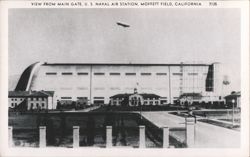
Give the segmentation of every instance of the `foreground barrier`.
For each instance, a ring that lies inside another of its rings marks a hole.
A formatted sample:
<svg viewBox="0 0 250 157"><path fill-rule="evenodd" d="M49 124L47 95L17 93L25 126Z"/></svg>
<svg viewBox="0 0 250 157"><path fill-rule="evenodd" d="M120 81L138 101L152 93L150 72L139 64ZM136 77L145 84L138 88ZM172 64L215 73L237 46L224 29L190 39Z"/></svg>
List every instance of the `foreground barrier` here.
<svg viewBox="0 0 250 157"><path fill-rule="evenodd" d="M77 126L73 126L73 148L78 148L79 146L79 141L80 143L79 136L79 128L81 127Z"/></svg>
<svg viewBox="0 0 250 157"><path fill-rule="evenodd" d="M194 144L194 123L193 119L186 119L186 142L188 146L188 147L192 147ZM73 148L78 148L80 145L80 127L78 126L73 126ZM43 148L46 147L46 126L40 126L39 129L39 147ZM145 126L139 126L139 148L145 148L146 146ZM113 146L112 139L112 126L106 126L106 148L110 148ZM169 128L167 127L163 127L163 148L170 148L169 143ZM13 143L13 130L12 126L9 126L8 131L9 137L8 135L9 141L9 147L12 147Z"/></svg>
<svg viewBox="0 0 250 157"><path fill-rule="evenodd" d="M40 126L39 129L39 147L44 148L42 147L46 147L46 126Z"/></svg>
<svg viewBox="0 0 250 157"><path fill-rule="evenodd" d="M11 147L13 146L13 128L14 127L10 126L8 128L8 146Z"/></svg>
<svg viewBox="0 0 250 157"><path fill-rule="evenodd" d="M145 148L146 144L145 146L145 126L139 126L139 148Z"/></svg>
<svg viewBox="0 0 250 157"><path fill-rule="evenodd" d="M167 127L163 127L163 148L169 148L169 128Z"/></svg>
<svg viewBox="0 0 250 157"><path fill-rule="evenodd" d="M192 117L187 117L185 118L186 134L186 142L185 140L187 147L193 147L195 142L195 119Z"/></svg>
<svg viewBox="0 0 250 157"><path fill-rule="evenodd" d="M108 148L112 147L112 126L106 126L106 148Z"/></svg>

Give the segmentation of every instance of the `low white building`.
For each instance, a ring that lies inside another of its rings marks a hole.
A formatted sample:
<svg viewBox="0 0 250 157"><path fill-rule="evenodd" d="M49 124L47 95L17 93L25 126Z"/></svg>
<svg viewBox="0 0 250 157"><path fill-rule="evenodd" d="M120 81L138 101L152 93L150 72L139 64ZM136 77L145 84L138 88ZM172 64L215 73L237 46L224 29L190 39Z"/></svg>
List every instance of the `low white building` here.
<svg viewBox="0 0 250 157"><path fill-rule="evenodd" d="M110 97L110 105L118 106L125 105L132 106L149 105L160 105L160 96L155 94L145 93L137 93L137 91L136 91L133 93L117 94L113 96Z"/></svg>
<svg viewBox="0 0 250 157"><path fill-rule="evenodd" d="M202 95L199 93L183 93L180 97L179 99L180 103L180 105L192 105L194 103L200 103L205 100L202 99Z"/></svg>
<svg viewBox="0 0 250 157"><path fill-rule="evenodd" d="M229 106L233 106L234 104L234 107L239 108L241 108L241 92L232 92L232 93L224 97L225 99L226 104Z"/></svg>
<svg viewBox="0 0 250 157"><path fill-rule="evenodd" d="M56 101L54 97L54 91L9 91L8 101L9 105L9 108L21 108L29 110L36 109L42 109L40 110L47 109L56 109Z"/></svg>

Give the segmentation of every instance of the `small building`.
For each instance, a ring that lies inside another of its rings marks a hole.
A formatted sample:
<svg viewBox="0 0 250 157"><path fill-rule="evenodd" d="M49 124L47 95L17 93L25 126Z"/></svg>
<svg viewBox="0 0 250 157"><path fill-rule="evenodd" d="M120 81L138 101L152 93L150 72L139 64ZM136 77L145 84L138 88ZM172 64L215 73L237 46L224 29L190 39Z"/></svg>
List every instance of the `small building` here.
<svg viewBox="0 0 250 157"><path fill-rule="evenodd" d="M10 108L22 108L26 110L41 109L41 110L46 109L56 109L55 97L54 96L54 91L9 91L8 99L9 107Z"/></svg>
<svg viewBox="0 0 250 157"><path fill-rule="evenodd" d="M188 105L188 106L193 104L194 103L198 103L202 101L202 95L199 93L182 93L184 94L180 95L179 99L180 105Z"/></svg>
<svg viewBox="0 0 250 157"><path fill-rule="evenodd" d="M232 93L224 97L225 99L226 105L231 106L233 106L233 99L234 101L234 107L239 108L241 107L241 92L230 92Z"/></svg>
<svg viewBox="0 0 250 157"><path fill-rule="evenodd" d="M133 94L129 94L125 93L126 94L117 94L110 97L110 105L115 106L119 106L123 105L126 106L129 102L129 96Z"/></svg>
<svg viewBox="0 0 250 157"><path fill-rule="evenodd" d="M155 94L142 93L141 95L143 98L143 104L146 105L161 105L160 96Z"/></svg>
<svg viewBox="0 0 250 157"><path fill-rule="evenodd" d="M126 105L132 106L149 105L160 105L160 96L156 95L157 94L141 93L137 93L136 88L134 93L117 94L113 96L110 97L110 105L121 106L121 105L128 106Z"/></svg>

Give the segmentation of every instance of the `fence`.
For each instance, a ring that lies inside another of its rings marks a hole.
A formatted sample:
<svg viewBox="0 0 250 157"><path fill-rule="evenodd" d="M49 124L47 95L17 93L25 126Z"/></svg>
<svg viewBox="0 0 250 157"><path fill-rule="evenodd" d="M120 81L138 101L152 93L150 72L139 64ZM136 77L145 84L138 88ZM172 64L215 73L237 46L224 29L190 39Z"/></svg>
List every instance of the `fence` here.
<svg viewBox="0 0 250 157"><path fill-rule="evenodd" d="M195 139L195 122L194 118L190 117L187 117L185 121L186 129L186 136L185 142L188 148L189 147L193 147L194 145ZM39 129L39 147L42 148L46 147L46 126L40 126ZM140 125L138 129L139 129L139 148L146 148L146 141L145 130L145 126ZM80 127L78 126L73 126L73 148L79 148L80 139L80 135L79 133ZM106 148L112 148L113 146L112 127L113 126L106 126ZM170 135L169 127L164 127L162 128L163 132L163 148L172 148L174 147L169 144L169 133ZM13 130L12 126L9 126L9 135L8 133L9 141L9 147L12 147L13 145Z"/></svg>

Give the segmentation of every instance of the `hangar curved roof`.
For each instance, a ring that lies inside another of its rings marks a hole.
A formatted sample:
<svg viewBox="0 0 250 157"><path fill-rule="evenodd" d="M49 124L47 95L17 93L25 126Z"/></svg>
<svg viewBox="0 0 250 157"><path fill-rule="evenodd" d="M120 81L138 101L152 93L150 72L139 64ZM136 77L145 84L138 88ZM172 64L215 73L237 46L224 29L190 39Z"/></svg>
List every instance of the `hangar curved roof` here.
<svg viewBox="0 0 250 157"><path fill-rule="evenodd" d="M29 85L31 80L33 76L33 71L34 73L35 67L41 62L37 62L33 64L32 64L25 69L20 78L15 89L15 91L27 91L29 89Z"/></svg>

